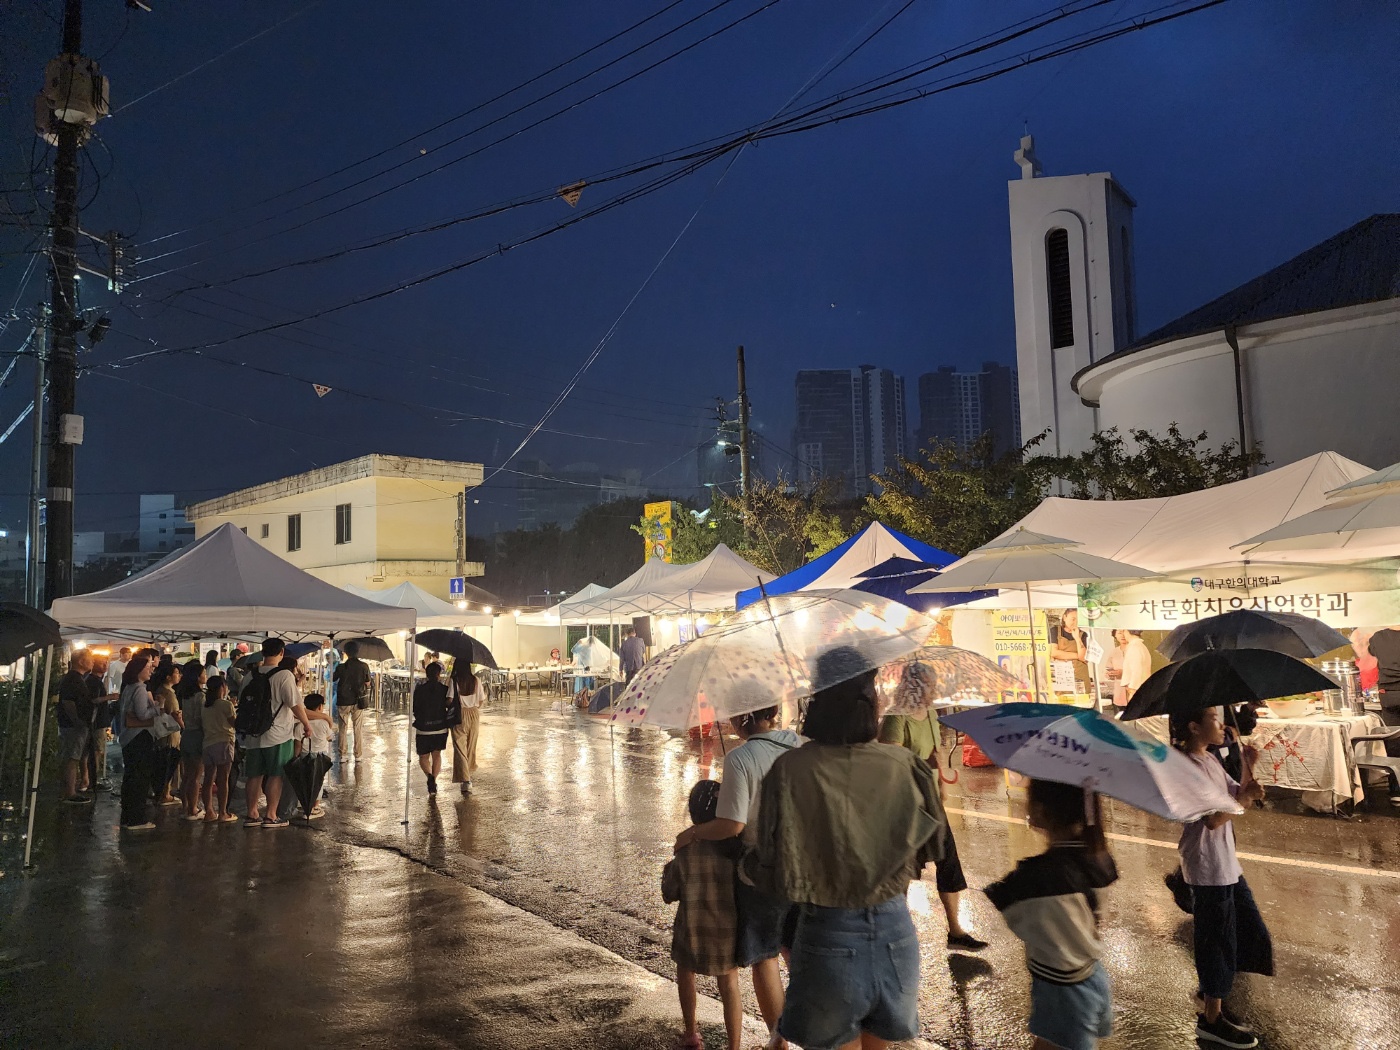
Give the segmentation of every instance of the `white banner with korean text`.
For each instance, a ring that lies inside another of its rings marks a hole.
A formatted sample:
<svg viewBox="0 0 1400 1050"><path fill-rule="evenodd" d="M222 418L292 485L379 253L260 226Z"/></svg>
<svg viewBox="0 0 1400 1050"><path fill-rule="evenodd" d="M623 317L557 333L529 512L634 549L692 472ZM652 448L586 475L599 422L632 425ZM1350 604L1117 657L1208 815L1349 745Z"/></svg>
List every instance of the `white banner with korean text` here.
<svg viewBox="0 0 1400 1050"><path fill-rule="evenodd" d="M1400 557L1349 565L1313 565L1294 563L1236 563L1169 574L1145 580L1084 584L1079 587L1079 606L1088 625L1098 628L1155 629L1169 630L1184 623L1240 609L1297 613L1319 619L1335 628L1364 626L1376 627L1400 623Z"/></svg>

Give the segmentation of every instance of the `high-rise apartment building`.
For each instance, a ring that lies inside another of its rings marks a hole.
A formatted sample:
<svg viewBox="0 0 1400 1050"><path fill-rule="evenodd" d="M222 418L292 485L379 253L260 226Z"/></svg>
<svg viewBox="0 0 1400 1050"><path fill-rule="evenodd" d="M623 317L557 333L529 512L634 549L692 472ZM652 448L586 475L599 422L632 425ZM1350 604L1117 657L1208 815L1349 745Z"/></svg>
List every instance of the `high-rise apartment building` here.
<svg viewBox="0 0 1400 1050"><path fill-rule="evenodd" d="M959 371L952 365L918 377L918 394L920 421L917 436L920 449L938 442L951 442L965 450L986 432L992 432L996 454L1003 454L1021 446L1019 396L1016 370L1009 366L987 361L978 372Z"/></svg>
<svg viewBox="0 0 1400 1050"><path fill-rule="evenodd" d="M809 482L824 478L834 482L838 498L861 496L871 492L870 476L894 466L907 450L904 379L887 370L864 364L856 369L799 371L796 381L797 408L795 438L798 477Z"/></svg>

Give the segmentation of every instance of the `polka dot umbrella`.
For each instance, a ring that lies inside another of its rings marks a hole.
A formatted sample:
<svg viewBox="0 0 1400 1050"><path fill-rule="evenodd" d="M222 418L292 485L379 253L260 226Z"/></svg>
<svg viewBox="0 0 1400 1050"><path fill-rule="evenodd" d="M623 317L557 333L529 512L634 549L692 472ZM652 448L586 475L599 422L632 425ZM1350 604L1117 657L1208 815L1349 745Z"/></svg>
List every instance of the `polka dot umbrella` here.
<svg viewBox="0 0 1400 1050"><path fill-rule="evenodd" d="M790 704L819 690L916 652L935 625L933 620L897 602L855 590L797 592L763 599L711 626L703 635L663 652L643 667L615 703L611 719L617 723L687 729L771 706ZM851 658L842 662L839 670L817 671L817 657L837 646L851 651Z"/></svg>

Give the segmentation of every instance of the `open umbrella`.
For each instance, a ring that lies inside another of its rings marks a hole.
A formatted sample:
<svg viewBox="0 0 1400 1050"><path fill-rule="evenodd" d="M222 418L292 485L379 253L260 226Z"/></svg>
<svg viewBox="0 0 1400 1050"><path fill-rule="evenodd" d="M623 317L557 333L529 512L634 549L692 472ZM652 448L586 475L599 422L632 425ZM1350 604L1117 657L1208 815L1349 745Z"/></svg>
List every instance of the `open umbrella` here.
<svg viewBox="0 0 1400 1050"><path fill-rule="evenodd" d="M900 602L920 612L928 612L994 595L995 591L976 591L964 593L935 593L915 592L914 587L938 577L940 570L933 565L913 559L896 556L858 574L858 582L852 584L851 589L862 591Z"/></svg>
<svg viewBox="0 0 1400 1050"><path fill-rule="evenodd" d="M283 658L299 659L317 651L320 647L319 643L306 641L287 643L283 650ZM237 666L246 669L254 667L261 663L263 659L262 653L258 651L237 659Z"/></svg>
<svg viewBox="0 0 1400 1050"><path fill-rule="evenodd" d="M1019 527L974 550L933 579L912 588L913 594L991 588L1025 588L1030 636L1034 640L1034 617L1031 600L1031 584L1068 585L1107 579L1133 579L1157 576L1157 572L1080 551L1078 542L1040 534ZM1040 694L1040 670L1032 647L1032 668L1036 694Z"/></svg>
<svg viewBox="0 0 1400 1050"><path fill-rule="evenodd" d="M1074 785L1100 793L1170 820L1187 823L1214 812L1241 813L1240 806L1185 755L1147 736L1126 729L1091 710L1032 703L1011 703L940 716L940 721L970 736L994 764L1033 778Z"/></svg>
<svg viewBox="0 0 1400 1050"><path fill-rule="evenodd" d="M697 638L667 650L643 667L613 706L613 721L685 729L798 699L916 651L933 627L933 621L904 605L853 590L821 592L798 592L762 599L725 618ZM825 652L839 647L850 650L845 661L818 661Z"/></svg>
<svg viewBox="0 0 1400 1050"><path fill-rule="evenodd" d="M1212 650L1237 649L1265 649L1301 659L1313 658L1349 644L1347 637L1319 620L1296 613L1260 611L1241 609L1183 624L1171 631L1157 648L1171 660L1180 660Z"/></svg>
<svg viewBox="0 0 1400 1050"><path fill-rule="evenodd" d="M1277 526L1234 545L1256 559L1264 553L1300 551L1343 551L1358 560L1374 556L1389 556L1400 541L1400 464L1395 464L1327 492L1327 502L1318 508L1283 522Z"/></svg>
<svg viewBox="0 0 1400 1050"><path fill-rule="evenodd" d="M440 629L431 629L417 634L416 639L418 646L422 649L448 655L459 661L465 660L474 665L483 665L496 670L497 666L495 658L487 647L475 638L460 631Z"/></svg>
<svg viewBox="0 0 1400 1050"><path fill-rule="evenodd" d="M346 645L352 642L356 643L358 657L363 660L376 661L385 661L395 659L394 654L387 644L381 638L370 636L350 639L346 639L336 642L336 648L343 653Z"/></svg>
<svg viewBox="0 0 1400 1050"><path fill-rule="evenodd" d="M934 706L943 701L975 700L998 702L1003 693L1021 688L1021 682L994 662L979 654L951 646L924 646L908 656L883 667L876 683L881 696L889 705L887 714L907 714Z"/></svg>
<svg viewBox="0 0 1400 1050"><path fill-rule="evenodd" d="M0 665L7 665L42 649L63 644L58 623L42 612L22 603L14 602L0 603Z"/></svg>
<svg viewBox="0 0 1400 1050"><path fill-rule="evenodd" d="M1133 695L1121 718L1128 720L1154 715L1191 712L1213 706L1230 706L1247 701L1259 701L1336 688L1336 683L1305 663L1287 655L1263 649L1225 649L1209 651L1169 665L1153 673Z"/></svg>
<svg viewBox="0 0 1400 1050"><path fill-rule="evenodd" d="M284 767L283 775L292 787L309 823L311 812L320 794L326 773L332 766L332 759L326 754L306 752L289 760Z"/></svg>

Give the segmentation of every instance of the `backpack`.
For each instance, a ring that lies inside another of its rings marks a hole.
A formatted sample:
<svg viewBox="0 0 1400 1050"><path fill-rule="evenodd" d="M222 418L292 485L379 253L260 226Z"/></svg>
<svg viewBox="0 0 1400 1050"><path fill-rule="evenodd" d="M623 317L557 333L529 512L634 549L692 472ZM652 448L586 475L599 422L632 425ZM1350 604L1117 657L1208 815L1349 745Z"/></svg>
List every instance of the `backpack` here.
<svg viewBox="0 0 1400 1050"><path fill-rule="evenodd" d="M279 669L265 675L255 669L245 686L240 697L235 722L235 732L250 737L259 737L271 729L275 718L282 705L278 705L277 711L273 711L271 679L278 673L290 673Z"/></svg>

